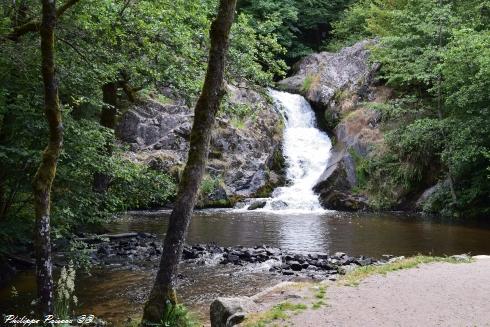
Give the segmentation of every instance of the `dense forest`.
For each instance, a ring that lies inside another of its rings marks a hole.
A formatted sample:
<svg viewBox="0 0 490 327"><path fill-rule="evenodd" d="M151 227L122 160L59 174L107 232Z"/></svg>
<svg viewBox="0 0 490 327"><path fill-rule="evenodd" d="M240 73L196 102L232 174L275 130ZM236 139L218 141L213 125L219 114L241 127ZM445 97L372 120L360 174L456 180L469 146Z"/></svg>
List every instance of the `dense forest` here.
<svg viewBox="0 0 490 327"><path fill-rule="evenodd" d="M378 211L399 209L400 199L416 197L431 186L436 186L422 208L423 212L457 219L488 218L490 208L490 0L239 0L231 33L224 80L231 87L253 90L267 98L267 89L277 87L276 83L295 72L297 62L308 55L323 51L334 52L363 40L374 40L370 48L370 62L379 66L375 83L391 88L394 95L386 103L371 103L368 107L378 113L383 139L366 157L356 159L358 184L354 193L369 196L370 209ZM94 232L118 213L133 209L148 209L168 206L175 198L181 172L160 170L131 159L129 146L118 138L116 126L125 112L146 101L195 107L205 79L210 45L210 28L217 11L219 0L188 1L150 0L65 0L57 2L53 47L56 79L52 81L58 90L63 139L51 192L51 236L53 240L70 238L75 231ZM30 251L32 244L39 177L38 167L48 160L42 154L51 136L44 109L46 97L42 82L46 80L46 44L42 45L42 2L31 0L4 0L0 5L0 258L14 252ZM225 95L218 116L234 121L238 127L246 128L243 122L253 116L253 108L234 104ZM79 255L86 245L72 241L73 258L80 267L87 263ZM200 192L214 187L204 180Z"/></svg>
<svg viewBox="0 0 490 327"><path fill-rule="evenodd" d="M131 104L149 97L162 102L184 102L192 106L203 81L207 61L208 31L217 1L191 1L165 2L143 1L67 1L57 24L56 61L64 129L64 142L53 190L53 237L62 237L74 227L96 225L116 213L127 209L144 208L165 204L175 194L175 182L168 174L135 164L124 156L124 148L117 144L114 133L115 121ZM11 245L20 245L19 240L29 243L33 217L31 181L38 166L47 133L42 107L43 95L41 85L39 37L35 29L26 34L25 26L39 23L40 4L36 1L3 2L1 9L1 89L0 98L2 175L0 193L1 251L6 252ZM239 14L233 27L226 81L233 85L248 85L255 88L272 86L275 79L285 76L287 69L286 61L294 61L302 55L319 49L329 34L333 19L349 4L345 0L326 5L321 1L273 1L249 2L239 2ZM319 5L322 9L312 17L301 15L306 11ZM241 116L241 108L223 107L235 113ZM312 36L303 42L302 33Z"/></svg>

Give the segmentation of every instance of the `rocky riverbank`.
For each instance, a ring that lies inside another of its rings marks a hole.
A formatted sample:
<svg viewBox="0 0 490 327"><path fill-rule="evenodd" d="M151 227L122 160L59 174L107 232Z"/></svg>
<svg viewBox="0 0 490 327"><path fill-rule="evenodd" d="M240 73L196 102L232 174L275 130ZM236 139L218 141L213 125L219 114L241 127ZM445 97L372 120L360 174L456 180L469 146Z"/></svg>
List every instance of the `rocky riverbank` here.
<svg viewBox="0 0 490 327"><path fill-rule="evenodd" d="M297 253L263 245L252 247L235 246L229 247L224 247L213 244L198 244L184 246L182 259L186 264L205 265L232 265L237 266L260 265L261 269L265 268L272 274L296 277L306 277L316 279L336 279L338 275L342 274L359 266L377 265L389 262L394 256L386 255L379 259L362 256L356 257L340 252L334 254L320 253ZM162 244L155 234L143 233L124 233L122 234L88 236L77 239L88 244L88 248L84 251L93 265L118 268L156 267L162 251ZM67 259L68 253L59 245L56 257L60 260Z"/></svg>

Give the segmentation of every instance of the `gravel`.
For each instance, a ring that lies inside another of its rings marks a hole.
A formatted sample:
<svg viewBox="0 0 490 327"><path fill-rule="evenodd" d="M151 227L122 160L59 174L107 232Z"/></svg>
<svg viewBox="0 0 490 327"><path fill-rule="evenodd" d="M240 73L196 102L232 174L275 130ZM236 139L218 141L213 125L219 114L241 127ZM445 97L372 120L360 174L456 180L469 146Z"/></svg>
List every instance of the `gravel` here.
<svg viewBox="0 0 490 327"><path fill-rule="evenodd" d="M490 257L481 256L476 258L475 262L464 264L436 263L423 265L418 268L389 273L385 276L378 275L367 278L357 287L342 286L335 284L327 288L326 299L327 305L315 310L311 309L291 318L292 325L304 327L313 326L360 326L364 327L397 326L490 326Z"/></svg>

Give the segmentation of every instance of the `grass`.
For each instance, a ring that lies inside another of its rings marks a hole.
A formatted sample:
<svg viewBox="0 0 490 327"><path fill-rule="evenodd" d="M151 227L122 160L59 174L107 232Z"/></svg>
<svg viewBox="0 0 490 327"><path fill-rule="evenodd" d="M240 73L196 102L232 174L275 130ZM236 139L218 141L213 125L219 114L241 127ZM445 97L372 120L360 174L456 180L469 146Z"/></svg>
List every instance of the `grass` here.
<svg viewBox="0 0 490 327"><path fill-rule="evenodd" d="M307 93L308 92L318 85L320 81L320 75L316 74L310 74L306 76L303 82L303 84L300 91L303 93Z"/></svg>
<svg viewBox="0 0 490 327"><path fill-rule="evenodd" d="M346 274L340 281L344 286L357 286L361 281L370 276L377 274L385 275L390 272L406 269L415 268L422 264L438 262L455 263L462 263L471 262L471 259L465 260L458 259L451 257L438 257L418 255L413 257L403 259L395 262L377 266L378 265L372 266L360 267Z"/></svg>
<svg viewBox="0 0 490 327"><path fill-rule="evenodd" d="M316 309L315 310L320 308L325 305L327 304L322 300L319 300L315 302L312 305L312 309Z"/></svg>
<svg viewBox="0 0 490 327"><path fill-rule="evenodd" d="M151 326L158 327L197 327L202 326L202 322L200 322L196 315L187 309L184 305L178 304L164 317L160 323L154 324ZM142 315L133 315L124 325L124 327L139 327L141 321Z"/></svg>
<svg viewBox="0 0 490 327"><path fill-rule="evenodd" d="M325 286L320 286L315 294L315 298L319 299L323 299L325 298L326 288Z"/></svg>
<svg viewBox="0 0 490 327"><path fill-rule="evenodd" d="M238 129L245 129L246 125L246 119L241 117L233 117L230 122L232 126Z"/></svg>
<svg viewBox="0 0 490 327"><path fill-rule="evenodd" d="M318 309L326 304L324 300L325 300L326 291L326 287L324 286L317 286L319 287L315 287L314 298L316 301L312 303L311 308L314 309Z"/></svg>
<svg viewBox="0 0 490 327"><path fill-rule="evenodd" d="M305 304L295 304L287 301L279 304L266 311L260 313L256 315L252 315L251 317L247 318L243 325L246 327L264 327L272 323L275 323L279 320L283 321L290 317L290 314L297 314L308 308Z"/></svg>

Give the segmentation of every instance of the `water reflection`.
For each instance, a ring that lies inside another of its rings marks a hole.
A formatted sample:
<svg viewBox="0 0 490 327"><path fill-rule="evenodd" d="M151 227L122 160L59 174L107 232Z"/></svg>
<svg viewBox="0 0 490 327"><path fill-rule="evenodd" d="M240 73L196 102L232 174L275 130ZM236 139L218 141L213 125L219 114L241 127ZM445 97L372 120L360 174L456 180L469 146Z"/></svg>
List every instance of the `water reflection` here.
<svg viewBox="0 0 490 327"><path fill-rule="evenodd" d="M328 213L303 215L293 214L270 214L262 212L234 212L219 210L209 210L196 213L190 227L187 243L207 243L214 242L223 246L241 245L245 246L266 245L301 252L322 252L333 253L339 251L346 252L352 255L364 255L378 257L383 254L406 255L419 254L448 255L464 253L483 254L490 253L490 227L482 223L470 224L466 222L450 222L413 215L388 213L380 214L327 212ZM123 222L111 227L116 230L123 231L131 230L157 233L163 237L169 212L159 212L150 214L133 213Z"/></svg>

